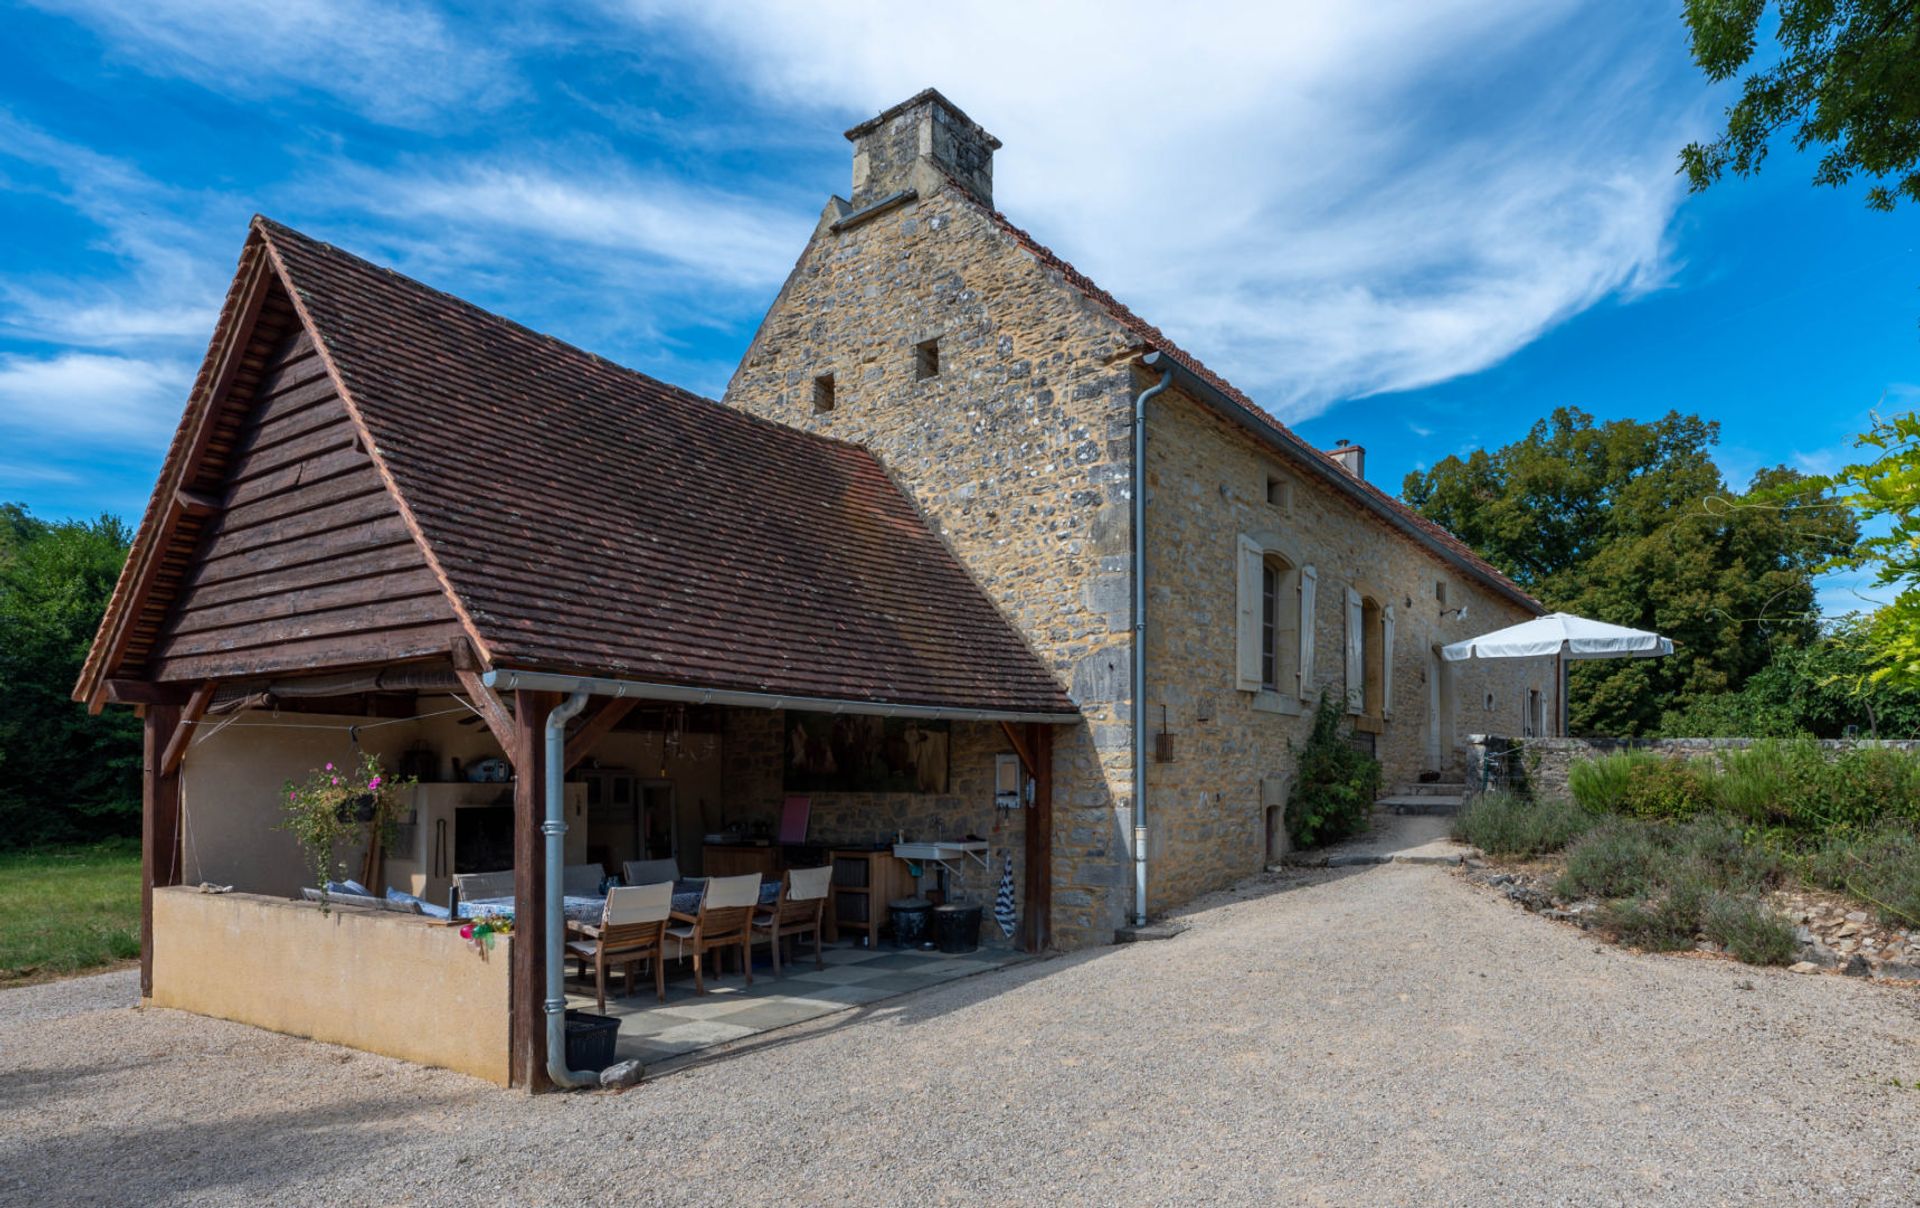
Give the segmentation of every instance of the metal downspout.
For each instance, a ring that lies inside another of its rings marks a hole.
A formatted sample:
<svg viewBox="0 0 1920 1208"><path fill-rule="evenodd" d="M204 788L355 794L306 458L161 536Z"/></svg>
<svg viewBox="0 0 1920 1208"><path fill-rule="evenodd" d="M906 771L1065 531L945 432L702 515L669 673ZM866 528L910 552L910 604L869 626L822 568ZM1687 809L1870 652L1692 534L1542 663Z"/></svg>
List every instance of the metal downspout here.
<svg viewBox="0 0 1920 1208"><path fill-rule="evenodd" d="M1147 568L1146 545L1146 498L1147 402L1170 386L1173 376L1171 365L1163 369L1159 381L1136 396L1133 409L1132 490L1132 584L1133 648L1131 662L1131 711L1133 758L1133 816L1135 875L1135 926L1147 925L1148 873L1146 778L1148 729L1146 704ZM1144 365L1156 367L1164 354L1152 351L1141 360Z"/></svg>
<svg viewBox="0 0 1920 1208"><path fill-rule="evenodd" d="M558 1086L575 1089L599 1084L595 1074L568 1069L566 1060L564 969L564 836L567 830L564 808L565 736L567 723L583 709L592 694L578 689L548 714L545 727L545 818L542 828L545 838L545 969L546 1061L549 1078Z"/></svg>

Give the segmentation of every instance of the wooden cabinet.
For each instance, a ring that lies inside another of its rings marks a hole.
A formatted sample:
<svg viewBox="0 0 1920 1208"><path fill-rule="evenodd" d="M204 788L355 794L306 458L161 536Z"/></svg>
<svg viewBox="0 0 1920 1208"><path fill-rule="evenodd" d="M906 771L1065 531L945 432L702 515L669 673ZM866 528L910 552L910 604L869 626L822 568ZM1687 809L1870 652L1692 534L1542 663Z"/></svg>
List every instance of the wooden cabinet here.
<svg viewBox="0 0 1920 1208"><path fill-rule="evenodd" d="M877 945L880 933L888 920L888 904L895 899L913 896L918 890L905 862L893 856L890 850L835 849L829 853L833 870L831 893L826 919L828 941L838 940L840 932L865 935L869 946Z"/></svg>
<svg viewBox="0 0 1920 1208"><path fill-rule="evenodd" d="M764 882L778 879L780 874L778 864L778 849L769 845L730 845L708 844L703 847L703 875L710 877L733 876L759 872Z"/></svg>

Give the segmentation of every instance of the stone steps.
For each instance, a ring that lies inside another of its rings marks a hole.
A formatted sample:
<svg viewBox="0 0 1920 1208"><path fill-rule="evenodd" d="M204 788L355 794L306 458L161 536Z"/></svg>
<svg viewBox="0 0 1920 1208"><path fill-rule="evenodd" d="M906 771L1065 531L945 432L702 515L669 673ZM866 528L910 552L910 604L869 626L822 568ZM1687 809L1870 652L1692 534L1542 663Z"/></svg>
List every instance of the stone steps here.
<svg viewBox="0 0 1920 1208"><path fill-rule="evenodd" d="M1375 812L1401 815L1416 814L1450 816L1458 813L1465 802L1464 792L1407 792L1404 787L1375 800Z"/></svg>

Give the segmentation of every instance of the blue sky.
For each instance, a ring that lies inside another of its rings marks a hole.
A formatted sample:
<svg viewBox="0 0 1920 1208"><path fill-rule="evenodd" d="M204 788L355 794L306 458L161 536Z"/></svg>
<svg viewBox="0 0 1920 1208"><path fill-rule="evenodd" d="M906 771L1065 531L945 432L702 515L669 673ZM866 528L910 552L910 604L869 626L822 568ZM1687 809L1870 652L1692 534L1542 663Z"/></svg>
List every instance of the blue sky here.
<svg viewBox="0 0 1920 1208"><path fill-rule="evenodd" d="M1387 485L1451 452L1510 441L1556 404L1608 417L1694 410L1723 424L1722 466L1740 483L1762 464L1831 467L1872 408L1911 407L1920 395L1920 240L1915 213L1869 214L1856 190L1813 190L1804 158L1779 153L1762 176L1689 197L1674 174L1678 146L1709 131L1729 92L1709 88L1688 61L1676 5L1554 0L1424 0L1356 6L1224 2L1172 24L1157 5L940 6L672 5L640 1L486 8L478 17L419 1L83 0L0 9L0 495L48 515L140 512L253 211L257 210L654 375L716 395L829 194L848 188L846 126L932 83L1006 142L996 161L996 200L1010 215L1322 445L1346 436L1370 447L1369 476Z"/></svg>

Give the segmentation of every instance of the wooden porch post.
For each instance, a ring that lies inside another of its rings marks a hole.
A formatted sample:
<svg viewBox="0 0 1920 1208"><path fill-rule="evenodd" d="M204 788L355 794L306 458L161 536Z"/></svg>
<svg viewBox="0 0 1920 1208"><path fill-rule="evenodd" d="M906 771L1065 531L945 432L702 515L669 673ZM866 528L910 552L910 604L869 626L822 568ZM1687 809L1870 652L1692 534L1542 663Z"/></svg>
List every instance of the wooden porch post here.
<svg viewBox="0 0 1920 1208"><path fill-rule="evenodd" d="M558 698L552 692L515 692L515 749L506 752L515 769L514 857L515 913L510 983L512 987L510 1077L515 1085L536 1092L552 1089L546 1070L545 973L544 932L545 908L545 837L541 829L545 816L545 723Z"/></svg>
<svg viewBox="0 0 1920 1208"><path fill-rule="evenodd" d="M143 787L140 976L140 996L147 999L152 993L153 921L153 891L156 886L171 886L180 882L180 782L177 762L168 768L166 754L180 726L182 707L177 704L152 704L145 706L143 726Z"/></svg>
<svg viewBox="0 0 1920 1208"><path fill-rule="evenodd" d="M1051 943L1052 868L1052 777L1053 725L1029 724L1025 750L1030 759L1029 772L1033 779L1033 802L1026 819L1024 856L1025 860L1026 906L1022 940L1023 949L1032 952L1044 951Z"/></svg>

